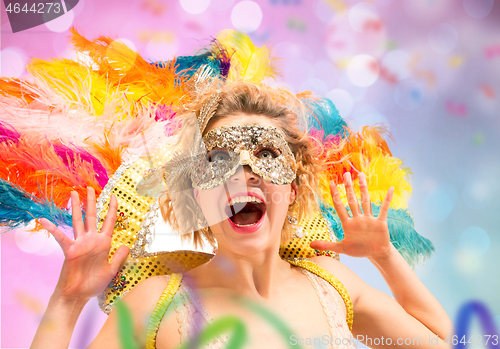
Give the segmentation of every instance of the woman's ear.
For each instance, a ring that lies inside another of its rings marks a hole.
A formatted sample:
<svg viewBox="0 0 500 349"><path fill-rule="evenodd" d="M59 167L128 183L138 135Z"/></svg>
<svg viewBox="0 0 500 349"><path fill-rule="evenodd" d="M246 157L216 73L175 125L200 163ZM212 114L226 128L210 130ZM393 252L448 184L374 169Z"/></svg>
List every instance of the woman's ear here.
<svg viewBox="0 0 500 349"><path fill-rule="evenodd" d="M199 196L199 190L197 188L193 188L193 194L194 198L198 205L200 205Z"/></svg>
<svg viewBox="0 0 500 349"><path fill-rule="evenodd" d="M290 200L289 205L291 205L295 200L297 196L298 192L298 187L296 182L295 180L291 183L291 187Z"/></svg>

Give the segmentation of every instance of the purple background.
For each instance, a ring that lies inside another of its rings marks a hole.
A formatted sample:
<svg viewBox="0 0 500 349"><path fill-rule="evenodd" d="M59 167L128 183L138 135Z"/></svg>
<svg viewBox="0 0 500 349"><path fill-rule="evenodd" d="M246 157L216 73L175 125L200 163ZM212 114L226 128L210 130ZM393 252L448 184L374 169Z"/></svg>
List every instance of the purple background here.
<svg viewBox="0 0 500 349"><path fill-rule="evenodd" d="M74 57L67 42L69 25L73 25L88 38L105 35L128 40L145 59L170 59L173 54L190 55L200 50L222 29L235 27L248 31L255 44L271 43L277 56L281 57L282 80L295 92L309 89L320 95L330 96L353 127L385 121L395 140L390 142L391 151L412 169L414 192L409 204L413 212L417 230L435 243L437 253L416 272L454 320L460 306L467 300L478 299L488 306L500 327L499 267L500 263L499 205L500 143L500 2L491 0L374 0L365 2L332 0L257 0L253 2L232 0L128 1L81 0L73 10L50 23L15 34L11 30L2 3L1 50L1 76L18 76L25 74L23 67L30 57L48 58L58 56ZM1 348L28 348L57 279L63 256L54 243L36 235L28 240L22 231L13 231L1 236ZM83 313L72 341L72 348L85 347L97 332L105 318L93 300ZM344 257L341 260L371 285L389 293L383 280L368 261ZM239 10L244 13L247 24L238 19Z"/></svg>

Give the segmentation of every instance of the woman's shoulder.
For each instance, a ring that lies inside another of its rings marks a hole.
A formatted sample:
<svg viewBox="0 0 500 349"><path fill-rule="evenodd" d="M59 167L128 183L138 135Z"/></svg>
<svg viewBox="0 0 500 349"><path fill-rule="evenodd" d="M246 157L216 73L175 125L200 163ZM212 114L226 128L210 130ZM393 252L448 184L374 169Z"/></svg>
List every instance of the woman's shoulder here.
<svg viewBox="0 0 500 349"><path fill-rule="evenodd" d="M157 305L162 295L168 284L170 277L169 275L162 275L160 276L156 276L150 277L140 282L124 295L121 301L125 304L135 321L144 324L150 317Z"/></svg>
<svg viewBox="0 0 500 349"><path fill-rule="evenodd" d="M134 337L141 342L145 342L148 325L152 314L161 296L169 281L169 276L159 276L151 277L140 282L124 295L121 301L129 311L133 323ZM119 315L116 308L110 314L100 332L91 344L90 348L118 347L119 340L118 339L119 335L118 330ZM115 347L110 343L116 343Z"/></svg>
<svg viewBox="0 0 500 349"><path fill-rule="evenodd" d="M142 308L143 310L147 309L152 311L155 307L161 296L165 290L172 275L161 275L150 277L140 282L136 285L123 297L123 301L133 308Z"/></svg>
<svg viewBox="0 0 500 349"><path fill-rule="evenodd" d="M344 285L348 292L353 301L357 296L360 290L365 284L353 271L343 264L337 259L325 256L318 256L307 259L310 261L323 268L328 272L332 274Z"/></svg>

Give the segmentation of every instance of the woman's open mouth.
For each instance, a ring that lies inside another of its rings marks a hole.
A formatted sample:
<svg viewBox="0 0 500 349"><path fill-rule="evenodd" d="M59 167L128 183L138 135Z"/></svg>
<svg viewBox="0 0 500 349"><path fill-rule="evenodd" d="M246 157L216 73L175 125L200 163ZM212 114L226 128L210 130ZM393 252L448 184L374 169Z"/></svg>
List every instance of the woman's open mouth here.
<svg viewBox="0 0 500 349"><path fill-rule="evenodd" d="M233 226L239 228L260 227L260 223L266 211L266 204L259 197L251 195L240 195L232 197L225 208L225 212ZM247 228L244 232L252 232L256 230L248 231Z"/></svg>

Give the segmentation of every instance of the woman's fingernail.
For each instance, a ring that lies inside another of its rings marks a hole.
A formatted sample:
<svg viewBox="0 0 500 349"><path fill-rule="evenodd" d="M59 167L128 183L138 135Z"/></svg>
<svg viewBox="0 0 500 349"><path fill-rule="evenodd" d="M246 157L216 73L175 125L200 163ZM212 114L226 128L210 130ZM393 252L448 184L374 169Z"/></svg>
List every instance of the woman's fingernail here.
<svg viewBox="0 0 500 349"><path fill-rule="evenodd" d="M359 176L360 180L365 184L366 184L366 175L363 173L362 172Z"/></svg>

